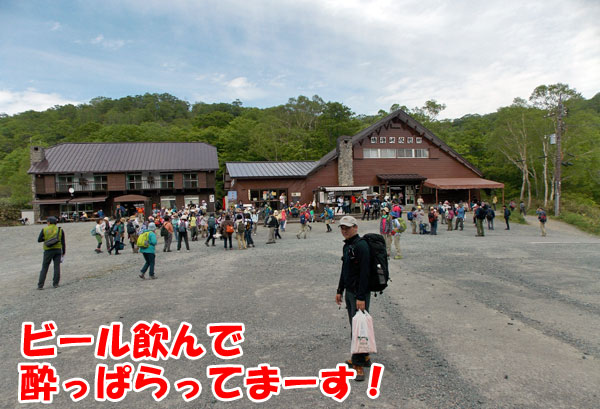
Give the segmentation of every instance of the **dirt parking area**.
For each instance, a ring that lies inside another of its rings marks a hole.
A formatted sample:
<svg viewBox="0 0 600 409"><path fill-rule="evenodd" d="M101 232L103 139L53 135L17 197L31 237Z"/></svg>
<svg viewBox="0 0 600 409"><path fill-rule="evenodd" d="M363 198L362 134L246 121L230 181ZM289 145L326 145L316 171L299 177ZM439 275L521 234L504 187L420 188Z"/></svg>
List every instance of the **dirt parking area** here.
<svg viewBox="0 0 600 409"><path fill-rule="evenodd" d="M278 407L481 408L598 408L600 400L600 240L554 221L548 222L548 236L542 238L533 218L530 225L513 225L508 232L500 222L482 238L475 236L475 227L466 221L464 231L448 231L440 224L437 236L402 234L403 260L390 260L392 282L386 292L370 301L378 349L373 359L385 366L379 397L374 401L367 397L368 381L351 384L350 396L340 405L316 389L282 390L265 403L255 405L247 398L241 377L233 378L227 386L243 388L244 397L234 402L220 402L213 396L205 368L210 365L237 364L249 369L265 362L280 368L282 377L317 376L321 369L332 368L349 357L350 341L347 314L334 303L341 262L342 238L335 224L333 233L325 233L325 225L317 222L306 240L294 237L299 225L291 224L276 245L266 245L267 230L259 226L255 249L239 250L223 251L222 242L208 248L201 242L191 243L191 252L157 253L156 280L141 280L138 276L143 257L126 248L121 255L94 254L95 239L90 236L91 223L66 224L67 251L59 289L52 289L50 271L44 291L35 290L42 257L42 247L36 241L41 226L1 227L0 308L0 380L5 386L0 397L0 408L22 407L18 402L18 364L28 361L20 355L21 322L32 321L38 327L44 321L56 321L58 334L97 334L99 326L121 321L125 327L124 342L130 339L129 328L139 320L158 321L169 326L173 335L183 320L193 325L192 331L208 352L199 360L172 359L149 363L162 366L172 388L162 402L153 401L150 389L129 393L120 404L94 401L94 376L97 365L133 362L95 359L93 346L59 348L57 358L44 360L54 365L62 381L74 377L86 378L92 389L89 395L76 405L63 390L53 400L56 407L196 408L201 407ZM244 323L243 357L226 362L213 356L207 323ZM197 378L202 384L201 396L187 404L173 386L174 381L187 377ZM377 222L360 221L359 233L376 232ZM48 407L41 404L31 404L27 407Z"/></svg>

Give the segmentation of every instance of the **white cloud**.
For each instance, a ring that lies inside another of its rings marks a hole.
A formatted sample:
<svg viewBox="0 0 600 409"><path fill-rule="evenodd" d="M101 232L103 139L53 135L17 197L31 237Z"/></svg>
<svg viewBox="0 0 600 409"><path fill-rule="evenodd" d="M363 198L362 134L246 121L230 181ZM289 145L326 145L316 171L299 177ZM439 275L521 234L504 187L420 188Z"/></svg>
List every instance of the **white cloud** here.
<svg viewBox="0 0 600 409"><path fill-rule="evenodd" d="M62 25L58 22L53 22L50 29L52 31L57 31L62 29Z"/></svg>
<svg viewBox="0 0 600 409"><path fill-rule="evenodd" d="M90 44L99 45L107 49L113 50L117 50L123 47L128 41L120 39L111 40L105 38L103 34L99 34L98 36L90 40Z"/></svg>
<svg viewBox="0 0 600 409"><path fill-rule="evenodd" d="M266 93L260 89L253 83L249 82L246 77L238 77L224 83L227 89L226 94L232 98L238 98L244 100L249 100L263 97Z"/></svg>
<svg viewBox="0 0 600 409"><path fill-rule="evenodd" d="M16 92L8 90L0 90L0 113L11 115L30 110L38 111L42 111L57 105L61 105L72 104L76 105L82 102L68 100L56 93L42 93L33 88L28 88L26 91Z"/></svg>

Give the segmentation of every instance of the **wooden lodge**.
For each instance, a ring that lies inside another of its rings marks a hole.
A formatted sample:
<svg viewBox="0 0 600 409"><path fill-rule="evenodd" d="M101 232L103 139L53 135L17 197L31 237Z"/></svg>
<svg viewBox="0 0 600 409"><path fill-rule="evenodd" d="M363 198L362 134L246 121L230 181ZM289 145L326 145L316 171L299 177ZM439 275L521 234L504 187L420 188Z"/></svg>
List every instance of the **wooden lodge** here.
<svg viewBox="0 0 600 409"><path fill-rule="evenodd" d="M479 197L481 189L504 189L504 184L484 179L481 171L474 166L435 135L403 111L398 110L353 136L338 138L337 147L317 161L261 162L227 162L224 177L224 186L230 200L261 207L266 201L276 208L281 208L281 197L286 204L299 203L314 203L320 208L328 203L334 203L338 196L360 196L368 198L375 196L396 198L404 205L413 205L421 195L426 203L436 203L440 201L467 201L473 197Z"/></svg>

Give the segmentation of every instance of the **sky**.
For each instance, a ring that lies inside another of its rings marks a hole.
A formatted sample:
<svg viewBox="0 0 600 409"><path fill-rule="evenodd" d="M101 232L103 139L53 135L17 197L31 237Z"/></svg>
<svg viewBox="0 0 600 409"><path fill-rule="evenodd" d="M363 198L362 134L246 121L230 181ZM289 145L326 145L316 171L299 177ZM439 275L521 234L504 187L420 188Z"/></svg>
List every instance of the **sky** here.
<svg viewBox="0 0 600 409"><path fill-rule="evenodd" d="M285 104L290 97L318 95L326 101L341 102L357 114L371 115L396 103L413 109L432 99L447 105L440 118L457 118L467 114L485 114L511 104L515 97L528 98L535 86L563 82L590 98L600 91L600 0L446 0L121 0L0 0L0 113L13 114L29 110L44 110L55 105L86 103L97 96L116 98L147 93L168 93L189 102L231 102L239 98L244 106L267 107Z"/></svg>

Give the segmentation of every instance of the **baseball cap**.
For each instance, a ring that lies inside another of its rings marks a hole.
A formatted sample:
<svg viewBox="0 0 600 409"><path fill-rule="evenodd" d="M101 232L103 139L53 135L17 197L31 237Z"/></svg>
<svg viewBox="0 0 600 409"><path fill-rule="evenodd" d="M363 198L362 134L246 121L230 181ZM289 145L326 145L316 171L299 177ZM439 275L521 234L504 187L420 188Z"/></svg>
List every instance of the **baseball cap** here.
<svg viewBox="0 0 600 409"><path fill-rule="evenodd" d="M58 220L55 216L50 216L47 218L47 222L49 222L51 224L57 224Z"/></svg>
<svg viewBox="0 0 600 409"><path fill-rule="evenodd" d="M340 220L339 224L340 226L344 226L351 227L357 225L357 221L354 217L350 216L343 216Z"/></svg>

